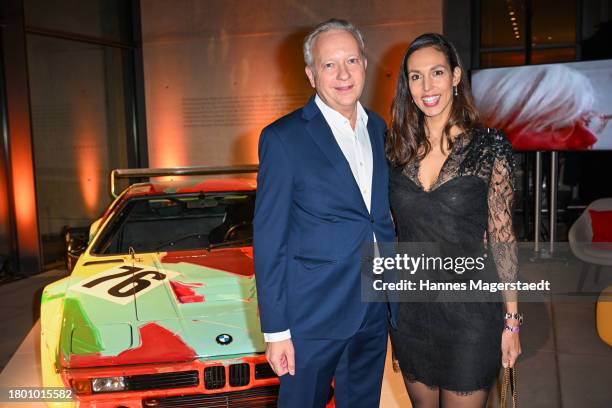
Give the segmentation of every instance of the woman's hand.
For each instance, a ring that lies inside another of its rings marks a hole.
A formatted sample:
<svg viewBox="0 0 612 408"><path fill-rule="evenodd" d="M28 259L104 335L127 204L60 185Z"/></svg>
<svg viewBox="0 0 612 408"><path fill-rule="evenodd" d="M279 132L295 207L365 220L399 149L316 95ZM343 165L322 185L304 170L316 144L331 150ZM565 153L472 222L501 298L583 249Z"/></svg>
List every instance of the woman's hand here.
<svg viewBox="0 0 612 408"><path fill-rule="evenodd" d="M504 329L502 333L501 349L502 353L502 365L504 368L508 367L512 368L515 364L518 357L521 353L521 348L519 336L519 333L512 332Z"/></svg>

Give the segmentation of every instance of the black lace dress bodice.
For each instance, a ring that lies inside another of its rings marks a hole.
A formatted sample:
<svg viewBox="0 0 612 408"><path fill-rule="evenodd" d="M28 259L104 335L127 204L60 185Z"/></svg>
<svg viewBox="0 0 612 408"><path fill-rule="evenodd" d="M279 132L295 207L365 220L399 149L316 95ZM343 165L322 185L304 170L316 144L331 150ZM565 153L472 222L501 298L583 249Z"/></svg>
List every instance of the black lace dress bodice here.
<svg viewBox="0 0 612 408"><path fill-rule="evenodd" d="M477 128L458 136L436 180L429 190L425 190L418 178L420 162L415 161L402 168L392 169L390 176L390 198L400 242L427 242L456 244L482 242L488 245L500 282L516 281L517 266L512 219L514 160L511 145L502 133L493 129ZM448 302L408 303L399 304L398 330L391 333L393 349L405 376L411 381L418 381L430 386L461 392L467 392L489 388L495 380L501 366L501 335L503 327L503 305L499 302Z"/></svg>

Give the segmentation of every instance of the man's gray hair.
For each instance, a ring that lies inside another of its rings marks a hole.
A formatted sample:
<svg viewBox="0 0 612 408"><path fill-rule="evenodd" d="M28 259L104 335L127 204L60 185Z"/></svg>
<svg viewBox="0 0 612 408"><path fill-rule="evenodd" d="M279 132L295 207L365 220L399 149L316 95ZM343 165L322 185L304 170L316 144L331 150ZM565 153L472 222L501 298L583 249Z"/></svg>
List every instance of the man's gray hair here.
<svg viewBox="0 0 612 408"><path fill-rule="evenodd" d="M339 19L331 19L324 22L315 27L304 39L303 48L304 60L307 66L313 67L314 62L312 52L313 43L319 34L332 30L343 30L349 32L355 39L359 47L362 57L365 57L365 46L363 37L360 31L352 24L345 20Z"/></svg>

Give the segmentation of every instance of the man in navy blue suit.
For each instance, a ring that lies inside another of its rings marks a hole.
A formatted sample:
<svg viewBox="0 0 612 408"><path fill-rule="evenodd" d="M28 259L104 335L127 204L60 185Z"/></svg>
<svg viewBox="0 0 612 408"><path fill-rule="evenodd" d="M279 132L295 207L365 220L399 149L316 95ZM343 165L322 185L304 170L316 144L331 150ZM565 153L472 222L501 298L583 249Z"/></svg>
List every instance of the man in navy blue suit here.
<svg viewBox="0 0 612 408"><path fill-rule="evenodd" d="M394 230L388 203L388 168L384 153L385 122L377 115L363 108L359 102L364 85L367 62L361 33L349 22L334 19L318 25L304 40L305 72L316 93L304 107L277 120L262 131L259 144L260 164L254 225L254 256L261 324L267 343L266 355L273 369L280 377L279 407L324 407L329 397L332 377L337 408L378 408L386 352L388 307L386 303L364 302L361 295L362 245L369 243L394 241Z"/></svg>

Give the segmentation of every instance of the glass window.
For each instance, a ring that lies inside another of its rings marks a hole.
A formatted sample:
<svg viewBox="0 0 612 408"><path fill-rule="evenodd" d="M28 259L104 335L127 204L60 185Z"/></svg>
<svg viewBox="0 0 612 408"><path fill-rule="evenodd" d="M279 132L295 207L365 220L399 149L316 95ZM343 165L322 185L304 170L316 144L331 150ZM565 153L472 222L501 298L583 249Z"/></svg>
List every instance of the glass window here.
<svg viewBox="0 0 612 408"><path fill-rule="evenodd" d="M487 52L481 53L480 64L480 68L503 67L508 66L525 65L525 55L524 51L510 51L508 52Z"/></svg>
<svg viewBox="0 0 612 408"><path fill-rule="evenodd" d="M524 30L525 22L524 9L521 1L493 0L481 1L481 48L515 47L524 45Z"/></svg>
<svg viewBox="0 0 612 408"><path fill-rule="evenodd" d="M537 0L531 2L532 6L532 42L535 46L543 44L572 44L576 42L576 0Z"/></svg>
<svg viewBox="0 0 612 408"><path fill-rule="evenodd" d="M121 42L132 42L131 29L131 1L125 0L24 0L24 7L26 27L73 33Z"/></svg>
<svg viewBox="0 0 612 408"><path fill-rule="evenodd" d="M534 64L572 61L576 59L577 0L540 0L528 2L521 0L481 0L477 3L480 8L480 19L481 35L479 47L480 51L480 68L522 65L527 63ZM531 15L531 41L527 42L525 36L526 21ZM527 62L526 57L527 52L526 45L531 48L531 60Z"/></svg>
<svg viewBox="0 0 612 408"><path fill-rule="evenodd" d="M255 193L203 194L185 194L181 195L161 196L129 199L118 211L93 249L94 254L127 254L131 248L138 253L234 247L249 245L253 237L252 224L255 201Z"/></svg>
<svg viewBox="0 0 612 408"><path fill-rule="evenodd" d="M551 63L576 61L576 49L573 47L569 48L562 48L540 49L534 49L532 52L532 64L540 64Z"/></svg>

